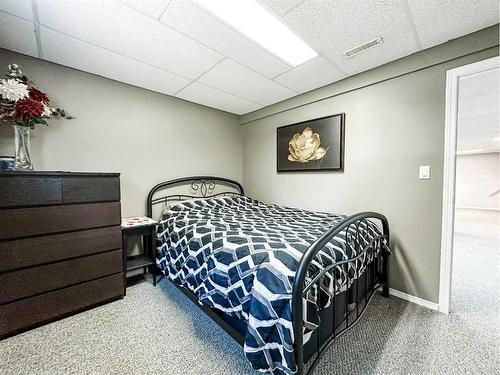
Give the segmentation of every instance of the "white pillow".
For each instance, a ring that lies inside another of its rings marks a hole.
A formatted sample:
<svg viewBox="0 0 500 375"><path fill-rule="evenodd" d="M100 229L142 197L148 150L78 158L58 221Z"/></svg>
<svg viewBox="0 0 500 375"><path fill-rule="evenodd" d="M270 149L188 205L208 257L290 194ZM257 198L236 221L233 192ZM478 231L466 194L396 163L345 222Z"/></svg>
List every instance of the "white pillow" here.
<svg viewBox="0 0 500 375"><path fill-rule="evenodd" d="M200 197L197 197L193 198L180 200L176 200L167 204L165 204L163 209L161 215L162 216L173 207L178 204L182 203L198 201L207 199L209 198Z"/></svg>

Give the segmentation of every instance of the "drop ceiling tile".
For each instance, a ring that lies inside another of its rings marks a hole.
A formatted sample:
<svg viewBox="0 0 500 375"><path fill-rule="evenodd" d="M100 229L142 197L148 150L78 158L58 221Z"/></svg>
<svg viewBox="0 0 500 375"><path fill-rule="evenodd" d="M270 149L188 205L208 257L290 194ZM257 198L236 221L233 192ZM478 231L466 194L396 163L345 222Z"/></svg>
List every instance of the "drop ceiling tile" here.
<svg viewBox="0 0 500 375"><path fill-rule="evenodd" d="M260 75L249 69L231 60L226 59L199 78L199 81L210 86L263 105L268 105L288 98L296 95L296 93L265 77Z"/></svg>
<svg viewBox="0 0 500 375"><path fill-rule="evenodd" d="M152 19L120 3L110 0L38 0L40 23L61 32L93 44L130 57L142 62L170 71L188 78L196 78L223 58L220 54L206 47Z"/></svg>
<svg viewBox="0 0 500 375"><path fill-rule="evenodd" d="M294 30L315 49L333 62L346 73L353 74L375 67L418 51L412 35L409 22L400 0L370 1L337 0L333 1L306 0L287 14L285 18L289 25ZM357 46L379 36L383 37L384 43L349 59L342 55L343 51Z"/></svg>
<svg viewBox="0 0 500 375"><path fill-rule="evenodd" d="M305 0L264 0L264 2L278 13L282 15L286 14L288 12L295 7L304 1Z"/></svg>
<svg viewBox="0 0 500 375"><path fill-rule="evenodd" d="M187 85L190 81L172 74L144 64L123 56L100 48L59 33L47 28L40 26L40 36L43 49L44 59L50 61L115 80L141 87L158 92L171 95Z"/></svg>
<svg viewBox="0 0 500 375"><path fill-rule="evenodd" d="M33 15L32 4L31 0L0 0L0 10L5 11L9 13L32 21L33 19Z"/></svg>
<svg viewBox="0 0 500 375"><path fill-rule="evenodd" d="M184 0L173 0L164 15L162 16L161 21L179 31L212 48L224 55L268 77L273 77L290 69L288 65L228 27L224 24L192 3Z"/></svg>
<svg viewBox="0 0 500 375"><path fill-rule="evenodd" d="M23 19L10 15L6 13L0 12L0 47L3 48L31 56L38 57L38 52L33 23Z"/></svg>
<svg viewBox="0 0 500 375"><path fill-rule="evenodd" d="M448 1L426 0L407 0L409 8L414 20L415 26L423 48L428 48L447 41L479 30L499 23L499 5L498 0L460 0Z"/></svg>
<svg viewBox="0 0 500 375"><path fill-rule="evenodd" d="M198 82L194 82L182 90L176 95L177 97L214 108L241 115L255 110L263 106L257 104L210 87Z"/></svg>
<svg viewBox="0 0 500 375"><path fill-rule="evenodd" d="M298 66L292 70L281 75L274 79L285 86L295 91L302 93L323 86L341 79L348 76L340 71L327 60L321 57L316 58Z"/></svg>
<svg viewBox="0 0 500 375"><path fill-rule="evenodd" d="M154 18L159 19L165 11L169 5L170 0L118 0L122 3L138 11L148 15Z"/></svg>

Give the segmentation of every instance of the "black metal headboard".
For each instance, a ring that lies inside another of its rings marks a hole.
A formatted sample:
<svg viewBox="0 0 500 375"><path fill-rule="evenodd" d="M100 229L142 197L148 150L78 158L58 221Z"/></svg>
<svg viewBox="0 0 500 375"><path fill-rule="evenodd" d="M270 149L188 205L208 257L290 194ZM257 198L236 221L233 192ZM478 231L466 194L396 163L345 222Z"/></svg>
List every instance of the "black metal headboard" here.
<svg viewBox="0 0 500 375"><path fill-rule="evenodd" d="M165 205L170 202L174 202L194 198L206 198L222 196L244 195L244 191L242 185L238 182L227 178L210 176L189 176L162 182L154 186L150 191L147 198L147 212L149 217L152 217L153 213L153 206L159 204L163 204ZM177 186L189 186L193 194L169 194L157 197L154 195L160 191L167 191L168 189ZM222 191L215 193L215 190L218 185L231 188L234 190L232 191Z"/></svg>

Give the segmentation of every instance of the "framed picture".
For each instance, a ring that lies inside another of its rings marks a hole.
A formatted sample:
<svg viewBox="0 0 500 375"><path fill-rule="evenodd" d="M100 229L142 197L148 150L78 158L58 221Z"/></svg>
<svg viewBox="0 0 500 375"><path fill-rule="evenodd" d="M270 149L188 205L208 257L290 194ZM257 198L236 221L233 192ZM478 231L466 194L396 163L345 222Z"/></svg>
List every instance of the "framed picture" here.
<svg viewBox="0 0 500 375"><path fill-rule="evenodd" d="M283 172L310 171L343 171L344 165L344 139L345 113L330 116L302 122L277 128L277 172Z"/></svg>

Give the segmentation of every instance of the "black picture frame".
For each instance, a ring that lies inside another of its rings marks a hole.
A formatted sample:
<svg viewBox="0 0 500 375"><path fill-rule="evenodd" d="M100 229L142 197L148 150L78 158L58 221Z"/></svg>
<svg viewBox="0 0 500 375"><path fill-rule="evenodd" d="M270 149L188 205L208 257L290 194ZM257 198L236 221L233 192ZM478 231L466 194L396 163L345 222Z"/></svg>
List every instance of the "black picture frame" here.
<svg viewBox="0 0 500 375"><path fill-rule="evenodd" d="M277 139L276 164L277 172L303 172L326 171L333 171L344 172L345 134L345 112L292 124L283 126L277 128ZM309 139L317 139L315 135L319 135L319 139L320 143L316 149L323 148L325 153L319 159L313 159L323 153L320 149L310 160L304 161L304 158L295 159L297 154L289 151L289 143L296 134L300 136L304 136ZM309 127L314 135L312 138L307 136L310 132L303 133Z"/></svg>

